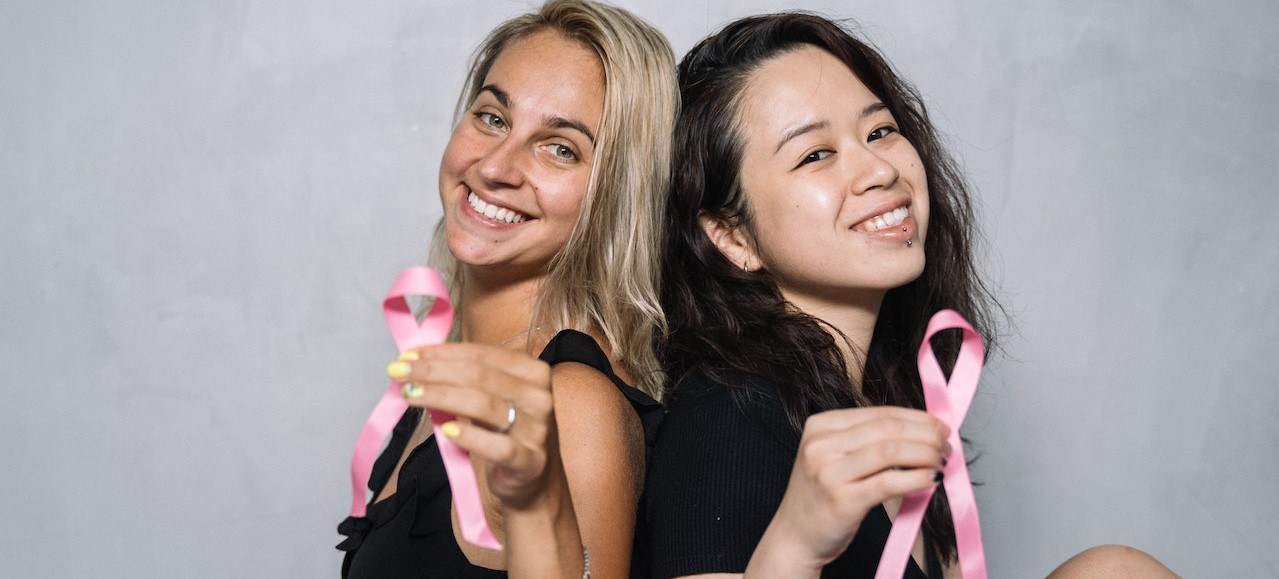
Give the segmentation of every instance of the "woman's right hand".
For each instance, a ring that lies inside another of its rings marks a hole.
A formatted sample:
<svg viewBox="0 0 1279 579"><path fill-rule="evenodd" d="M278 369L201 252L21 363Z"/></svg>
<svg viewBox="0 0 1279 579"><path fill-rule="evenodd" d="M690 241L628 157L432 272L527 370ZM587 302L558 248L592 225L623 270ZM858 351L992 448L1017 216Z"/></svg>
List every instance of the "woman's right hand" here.
<svg viewBox="0 0 1279 579"><path fill-rule="evenodd" d="M752 557L746 576L815 576L846 549L869 511L886 500L934 485L949 453L949 427L922 411L897 407L873 407L828 411L811 416L805 424L795 463L781 504Z"/></svg>

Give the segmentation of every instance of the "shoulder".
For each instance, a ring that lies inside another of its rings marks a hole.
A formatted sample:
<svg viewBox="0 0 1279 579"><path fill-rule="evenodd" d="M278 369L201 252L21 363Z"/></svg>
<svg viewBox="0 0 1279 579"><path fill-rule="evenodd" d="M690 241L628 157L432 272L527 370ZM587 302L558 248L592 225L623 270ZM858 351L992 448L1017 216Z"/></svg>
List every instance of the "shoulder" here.
<svg viewBox="0 0 1279 579"><path fill-rule="evenodd" d="M562 330L547 343L539 358L556 369L553 373L554 381L564 384L560 389L562 395L571 390L573 395L581 394L595 397L588 401L593 403L610 402L610 408L620 402L626 402L616 408L622 411L628 407L638 415L649 445L662 418L663 408L656 400L627 383L623 377L619 376L609 357L592 336L576 330ZM612 384L614 393L599 392L608 383Z"/></svg>
<svg viewBox="0 0 1279 579"><path fill-rule="evenodd" d="M552 388L558 415L561 408L572 413L581 409L595 409L600 413L615 414L630 413L631 404L626 394L627 389L634 390L613 371L611 360L591 335L575 330L564 330L557 333L547 344L538 358L551 365Z"/></svg>
<svg viewBox="0 0 1279 579"><path fill-rule="evenodd" d="M783 496L796 451L788 441L790 427L777 400L777 388L768 381L753 375L729 376L730 385L701 378L682 381L657 441L646 483L645 531L650 547L654 576L668 577L713 572L742 572Z"/></svg>
<svg viewBox="0 0 1279 579"><path fill-rule="evenodd" d="M607 358L591 336L570 330L558 333L543 351L541 358L551 365L552 396L560 443L567 469L576 472L578 480L595 478L610 470L629 472L628 478L637 482L641 475L645 451L644 429L635 407L622 389L625 385L612 372Z"/></svg>
<svg viewBox="0 0 1279 579"><path fill-rule="evenodd" d="M564 362L577 362L590 366L611 377L613 374L611 361L605 352L591 335L575 330L568 329L560 331L548 341L538 357L549 364L554 365Z"/></svg>
<svg viewBox="0 0 1279 579"><path fill-rule="evenodd" d="M635 415L628 400L610 378L592 366L579 362L566 361L553 365L551 369L552 393L558 418L567 418L581 413L592 422L609 417L619 418L623 415Z"/></svg>
<svg viewBox="0 0 1279 579"><path fill-rule="evenodd" d="M704 376L688 376L678 384L668 400L668 411L662 437L669 441L672 436L686 435L685 430L732 430L741 435L756 435L771 439L785 448L798 447L798 433L790 423L782 406L778 386L764 377L748 373L727 373L721 380L712 380Z"/></svg>

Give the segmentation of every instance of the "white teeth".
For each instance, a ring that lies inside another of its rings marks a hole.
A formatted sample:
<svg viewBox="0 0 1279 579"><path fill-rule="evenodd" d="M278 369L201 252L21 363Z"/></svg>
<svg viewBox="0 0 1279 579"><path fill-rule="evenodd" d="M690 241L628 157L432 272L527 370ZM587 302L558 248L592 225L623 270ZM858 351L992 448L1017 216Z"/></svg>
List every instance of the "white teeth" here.
<svg viewBox="0 0 1279 579"><path fill-rule="evenodd" d="M865 230L871 232L891 227L901 224L909 214L907 207L900 207L893 210L872 218L865 221Z"/></svg>
<svg viewBox="0 0 1279 579"><path fill-rule="evenodd" d="M487 203L479 199L475 193L469 192L467 200L470 206L478 213L491 220L509 223L519 223L526 220L525 216L512 210Z"/></svg>

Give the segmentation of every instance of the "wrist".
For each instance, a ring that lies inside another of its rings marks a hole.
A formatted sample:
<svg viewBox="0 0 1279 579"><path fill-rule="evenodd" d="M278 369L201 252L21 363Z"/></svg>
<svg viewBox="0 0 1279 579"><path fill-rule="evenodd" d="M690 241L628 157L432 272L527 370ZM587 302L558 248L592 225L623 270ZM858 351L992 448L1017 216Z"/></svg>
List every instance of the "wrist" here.
<svg viewBox="0 0 1279 579"><path fill-rule="evenodd" d="M775 577L818 578L828 561L811 553L812 545L799 534L788 528L785 523L775 518L770 524L755 549L748 564L744 578L754 578Z"/></svg>

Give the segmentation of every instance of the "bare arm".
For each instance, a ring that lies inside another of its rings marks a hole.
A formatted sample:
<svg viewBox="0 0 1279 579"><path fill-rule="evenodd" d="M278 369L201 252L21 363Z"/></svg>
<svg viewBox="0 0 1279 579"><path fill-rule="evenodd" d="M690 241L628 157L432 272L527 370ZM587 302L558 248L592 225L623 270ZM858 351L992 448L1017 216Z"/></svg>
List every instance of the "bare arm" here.
<svg viewBox="0 0 1279 579"><path fill-rule="evenodd" d="M575 363L563 363L553 367L554 399L560 434L560 449L583 542L590 550L592 578L628 577L636 509L644 465L644 441L642 427L635 410L608 378L590 367Z"/></svg>
<svg viewBox="0 0 1279 579"><path fill-rule="evenodd" d="M643 439L637 417L624 397L606 376L583 364L565 363L553 368L523 353L470 344L450 344L423 349L408 374L395 379L423 386L409 404L448 411L471 420L447 427L443 432L484 465L481 480L489 520L506 547L505 561L510 577L581 577L584 565L582 545L590 549L592 577L627 577L639 478L643 465ZM516 406L517 419L506 433L495 431L506 423L509 401Z"/></svg>

